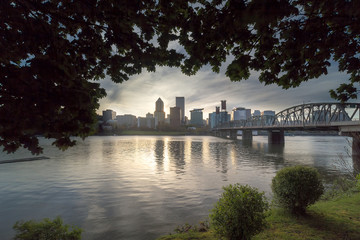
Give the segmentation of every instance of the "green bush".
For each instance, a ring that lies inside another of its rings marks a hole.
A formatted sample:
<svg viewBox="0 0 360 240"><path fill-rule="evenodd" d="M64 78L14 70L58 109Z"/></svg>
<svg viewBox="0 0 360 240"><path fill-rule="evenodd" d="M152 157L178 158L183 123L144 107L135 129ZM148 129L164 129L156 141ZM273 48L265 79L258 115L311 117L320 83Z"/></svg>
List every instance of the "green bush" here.
<svg viewBox="0 0 360 240"><path fill-rule="evenodd" d="M260 232L266 225L265 219L266 215L265 213L269 206L263 193L258 192L258 190L247 185L242 185L236 184L223 187L224 191L212 210L210 216L211 224L215 232L222 237L226 237L231 240L239 239L244 240L248 239Z"/></svg>
<svg viewBox="0 0 360 240"><path fill-rule="evenodd" d="M305 213L306 207L316 202L324 192L324 187L319 174L317 170L313 168L302 166L296 166L292 167L287 167L280 170L272 180L272 190L274 194L274 199L282 206L288 209L295 214L301 214Z"/></svg>
<svg viewBox="0 0 360 240"><path fill-rule="evenodd" d="M81 235L82 229L75 227L71 227L73 231L69 231L69 225L63 225L63 221L59 216L52 221L47 218L40 222L36 222L32 220L28 221L22 221L16 222L13 228L15 230L16 234L14 238L16 240L72 240L76 240L81 239Z"/></svg>

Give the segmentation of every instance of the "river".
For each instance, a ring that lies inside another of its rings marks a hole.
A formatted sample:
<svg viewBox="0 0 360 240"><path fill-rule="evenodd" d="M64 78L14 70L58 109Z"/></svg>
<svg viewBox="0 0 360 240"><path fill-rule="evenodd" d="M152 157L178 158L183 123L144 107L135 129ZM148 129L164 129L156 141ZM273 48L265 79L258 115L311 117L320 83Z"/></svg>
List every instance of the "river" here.
<svg viewBox="0 0 360 240"><path fill-rule="evenodd" d="M0 164L0 239L11 239L14 235L12 227L17 220L24 220L50 218L61 216L65 223L83 228L83 239L119 239L134 240L155 239L160 236L172 232L178 225L186 223L194 224L206 218L222 191L222 186L235 183L248 184L258 188L271 198L270 184L277 171L285 166L300 165L312 166L318 169L326 183L330 183L335 177L346 173L347 168L337 160L342 157L347 166L352 167L352 159L345 153L349 147L348 138L337 136L285 136L285 146L272 146L267 143L267 137L255 136L252 143L246 143L207 136L111 136L107 137L90 137L64 152L52 147L50 141L41 138L41 143L45 148L43 156L49 158L32 161ZM27 151L21 150L14 154L0 153L0 161L30 157Z"/></svg>

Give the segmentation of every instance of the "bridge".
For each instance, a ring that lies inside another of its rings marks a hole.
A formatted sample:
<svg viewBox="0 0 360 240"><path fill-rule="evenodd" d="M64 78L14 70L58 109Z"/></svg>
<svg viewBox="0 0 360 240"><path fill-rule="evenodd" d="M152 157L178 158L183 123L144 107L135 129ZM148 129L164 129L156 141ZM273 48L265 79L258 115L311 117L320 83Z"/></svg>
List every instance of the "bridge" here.
<svg viewBox="0 0 360 240"><path fill-rule="evenodd" d="M279 112L274 116L254 116L246 120L231 121L217 126L211 130L213 135L221 137L228 137L232 139L237 139L237 131L242 130L242 140L252 140L252 130L263 130L268 131L268 139L269 143L284 144L285 140L284 135L284 131L290 130L313 131L338 131L340 135L353 137L353 151L360 148L360 103L336 103L308 103L295 106L286 109Z"/></svg>

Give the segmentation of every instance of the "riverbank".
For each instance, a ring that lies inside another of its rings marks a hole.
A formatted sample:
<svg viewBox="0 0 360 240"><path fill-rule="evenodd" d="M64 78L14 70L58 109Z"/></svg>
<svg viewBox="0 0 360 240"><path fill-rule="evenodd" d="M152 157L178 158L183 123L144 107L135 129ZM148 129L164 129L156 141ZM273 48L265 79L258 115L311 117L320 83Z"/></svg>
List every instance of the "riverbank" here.
<svg viewBox="0 0 360 240"><path fill-rule="evenodd" d="M306 239L310 240L327 239L331 240L344 239L360 239L360 192L355 193L345 194L341 197L337 197L331 200L324 201L320 201L309 207L306 216L296 217L281 209L275 208L272 209L267 219L269 225L267 229L254 237L254 240L273 239L287 239L295 240ZM157 240L197 239L210 240L218 239L210 228L207 232L194 231L190 230L184 233L172 234L161 237Z"/></svg>

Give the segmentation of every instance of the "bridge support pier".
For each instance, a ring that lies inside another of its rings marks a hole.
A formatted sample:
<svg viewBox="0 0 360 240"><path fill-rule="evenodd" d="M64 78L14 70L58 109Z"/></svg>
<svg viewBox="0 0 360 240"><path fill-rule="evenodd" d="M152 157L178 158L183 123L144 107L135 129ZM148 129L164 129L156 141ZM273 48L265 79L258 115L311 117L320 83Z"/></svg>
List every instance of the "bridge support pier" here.
<svg viewBox="0 0 360 240"><path fill-rule="evenodd" d="M237 130L231 130L229 136L230 134L230 139L235 140L237 139Z"/></svg>
<svg viewBox="0 0 360 240"><path fill-rule="evenodd" d="M284 130L269 130L268 133L268 143L271 144L283 144L285 143L284 136Z"/></svg>
<svg viewBox="0 0 360 240"><path fill-rule="evenodd" d="M352 155L354 164L354 168L355 170L360 171L360 127L359 125L356 125L352 126L341 126L339 130L340 130L340 135L345 136L352 137Z"/></svg>
<svg viewBox="0 0 360 240"><path fill-rule="evenodd" d="M252 130L243 130L242 133L242 140L251 141L252 141L253 136L252 134Z"/></svg>

